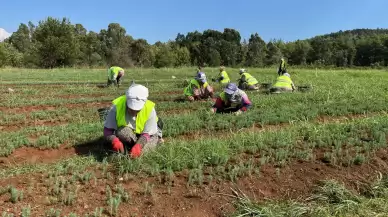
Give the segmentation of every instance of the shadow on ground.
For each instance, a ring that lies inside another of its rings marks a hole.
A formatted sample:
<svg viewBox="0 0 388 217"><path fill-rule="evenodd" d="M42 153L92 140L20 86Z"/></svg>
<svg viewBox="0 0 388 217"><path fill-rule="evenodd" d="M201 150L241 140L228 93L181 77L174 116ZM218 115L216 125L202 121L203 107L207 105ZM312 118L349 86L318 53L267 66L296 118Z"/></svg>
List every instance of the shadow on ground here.
<svg viewBox="0 0 388 217"><path fill-rule="evenodd" d="M101 161L106 157L109 155L110 151L108 150L106 140L102 136L98 138L84 143L78 144L74 147L75 151L77 155L86 156L92 155L97 161Z"/></svg>

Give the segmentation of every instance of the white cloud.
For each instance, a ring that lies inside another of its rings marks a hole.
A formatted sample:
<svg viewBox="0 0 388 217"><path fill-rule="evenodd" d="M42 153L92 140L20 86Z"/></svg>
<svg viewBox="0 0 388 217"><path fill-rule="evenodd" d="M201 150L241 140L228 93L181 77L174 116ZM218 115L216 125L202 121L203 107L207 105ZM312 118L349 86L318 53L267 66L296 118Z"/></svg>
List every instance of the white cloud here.
<svg viewBox="0 0 388 217"><path fill-rule="evenodd" d="M10 36L11 34L4 30L5 29L0 28L0 42L4 40Z"/></svg>

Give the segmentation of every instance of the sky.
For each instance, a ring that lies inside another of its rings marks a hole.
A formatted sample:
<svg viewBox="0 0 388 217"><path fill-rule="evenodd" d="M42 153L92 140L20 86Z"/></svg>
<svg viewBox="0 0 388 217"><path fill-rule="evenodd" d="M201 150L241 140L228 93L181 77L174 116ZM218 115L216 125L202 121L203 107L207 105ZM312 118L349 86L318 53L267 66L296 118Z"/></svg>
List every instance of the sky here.
<svg viewBox="0 0 388 217"><path fill-rule="evenodd" d="M239 31L242 37L248 39L251 34L257 33L266 41L273 39L281 39L287 41L293 41L299 39L304 39L341 30L349 30L357 28L388 28L388 15L386 11L388 7L388 0L242 0L138 0L64 0L60 1L54 0L0 0L0 27L9 32L16 31L20 23L27 23L31 21L36 24L49 16L57 18L68 17L73 24L80 23L88 30L98 32L102 29L106 29L109 23L118 23L125 28L128 34L135 38L143 38L150 42L174 40L179 32L183 34L196 30L201 31L212 29L221 31L225 28L233 28Z"/></svg>

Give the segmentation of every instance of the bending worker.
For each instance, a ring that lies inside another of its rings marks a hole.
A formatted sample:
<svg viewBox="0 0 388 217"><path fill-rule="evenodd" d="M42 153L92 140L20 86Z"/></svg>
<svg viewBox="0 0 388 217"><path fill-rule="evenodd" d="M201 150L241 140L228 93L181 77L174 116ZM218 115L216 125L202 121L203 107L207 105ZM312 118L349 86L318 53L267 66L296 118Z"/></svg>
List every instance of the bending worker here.
<svg viewBox="0 0 388 217"><path fill-rule="evenodd" d="M248 71L244 69L240 69L239 73L241 76L239 80L238 81L239 83L238 88L244 90L255 90L259 89L258 84L258 83L257 79L252 76L252 75L246 72Z"/></svg>
<svg viewBox="0 0 388 217"><path fill-rule="evenodd" d="M120 68L122 67L115 66L113 66L108 69L108 81L107 85L110 86L112 84L116 85L120 85L121 83L121 81L124 75L124 69Z"/></svg>
<svg viewBox="0 0 388 217"><path fill-rule="evenodd" d="M237 115L241 114L243 112L247 111L252 105L252 104L248 97L246 93L238 88L236 84L232 83L228 83L224 90L217 99L211 110L214 113L234 113Z"/></svg>
<svg viewBox="0 0 388 217"><path fill-rule="evenodd" d="M162 132L158 125L158 119L155 108L155 104L151 101L147 100L148 96L148 89L142 85L136 84L132 84L126 92L126 94L115 99L106 119L104 126L104 136L111 144L113 151L124 153L129 153L131 157L139 157L142 153L150 150L156 147L159 143L163 142L162 137Z"/></svg>
<svg viewBox="0 0 388 217"><path fill-rule="evenodd" d="M281 62L278 70L278 74L279 76L285 74L283 73L287 73L286 67L286 63L284 58L281 58Z"/></svg>
<svg viewBox="0 0 388 217"><path fill-rule="evenodd" d="M295 86L293 82L290 77L290 74L286 73L277 77L276 83L272 86L272 87L270 91L273 93L288 92L292 92L295 90Z"/></svg>
<svg viewBox="0 0 388 217"><path fill-rule="evenodd" d="M225 86L230 82L230 79L226 71L225 72L225 67L223 66L220 67L220 72L217 79L213 80L216 82L217 82L221 83L224 87Z"/></svg>
<svg viewBox="0 0 388 217"><path fill-rule="evenodd" d="M213 88L208 84L205 73L203 72L198 72L195 78L191 80L187 87L184 90L184 94L190 102L191 101L203 99L212 98L213 96Z"/></svg>

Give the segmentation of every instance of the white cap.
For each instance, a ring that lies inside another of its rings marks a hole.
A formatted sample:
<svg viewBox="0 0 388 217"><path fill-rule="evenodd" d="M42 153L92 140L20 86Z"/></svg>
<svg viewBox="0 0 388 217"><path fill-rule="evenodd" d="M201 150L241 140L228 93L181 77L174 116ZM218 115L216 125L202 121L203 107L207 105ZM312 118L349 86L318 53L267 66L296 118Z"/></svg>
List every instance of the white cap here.
<svg viewBox="0 0 388 217"><path fill-rule="evenodd" d="M245 73L246 71L246 69L242 68L242 70L241 68L239 72L241 73Z"/></svg>
<svg viewBox="0 0 388 217"><path fill-rule="evenodd" d="M289 73L285 73L282 75L289 77L290 77L290 74Z"/></svg>
<svg viewBox="0 0 388 217"><path fill-rule="evenodd" d="M145 87L145 86L137 84L134 84L130 86L126 92L126 96L127 104L128 108L138 111L142 109L143 108L145 103L147 100L149 93L148 88Z"/></svg>

